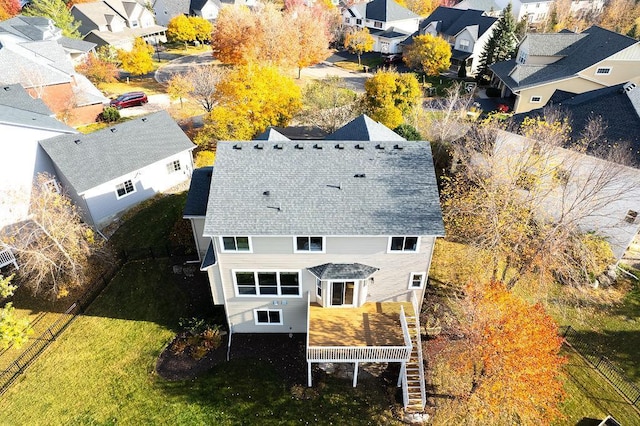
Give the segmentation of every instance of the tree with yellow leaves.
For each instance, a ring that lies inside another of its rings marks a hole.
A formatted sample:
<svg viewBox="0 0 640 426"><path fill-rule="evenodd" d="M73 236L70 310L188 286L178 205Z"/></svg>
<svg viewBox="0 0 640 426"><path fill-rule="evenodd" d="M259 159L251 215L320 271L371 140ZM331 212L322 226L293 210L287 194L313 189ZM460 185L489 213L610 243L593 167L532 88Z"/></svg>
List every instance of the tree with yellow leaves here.
<svg viewBox="0 0 640 426"><path fill-rule="evenodd" d="M187 48L187 44L196 40L196 30L190 17L181 14L172 18L167 25L167 37L172 41L183 43L185 44L185 49Z"/></svg>
<svg viewBox="0 0 640 426"><path fill-rule="evenodd" d="M374 46L374 39L370 34L368 28L364 27L360 28L352 27L348 29L345 35L344 42L344 47L351 52L357 55L358 59L358 64L361 65L361 55L366 52L372 51Z"/></svg>
<svg viewBox="0 0 640 426"><path fill-rule="evenodd" d="M404 117L408 115L419 102L421 95L419 84L414 74L406 73L400 73L390 70L376 72L373 77L365 81L365 87L364 104L367 114L373 119L380 122L389 128L393 129L404 122Z"/></svg>
<svg viewBox="0 0 640 426"><path fill-rule="evenodd" d="M118 50L118 59L120 60L122 69L131 74L136 76L146 74L154 70L153 59L153 47L146 43L141 37L137 37L134 41L131 51Z"/></svg>
<svg viewBox="0 0 640 426"><path fill-rule="evenodd" d="M413 43L405 47L403 54L403 60L410 68L422 70L426 74L430 76L436 76L450 67L451 49L448 43L440 37L429 34L414 36Z"/></svg>

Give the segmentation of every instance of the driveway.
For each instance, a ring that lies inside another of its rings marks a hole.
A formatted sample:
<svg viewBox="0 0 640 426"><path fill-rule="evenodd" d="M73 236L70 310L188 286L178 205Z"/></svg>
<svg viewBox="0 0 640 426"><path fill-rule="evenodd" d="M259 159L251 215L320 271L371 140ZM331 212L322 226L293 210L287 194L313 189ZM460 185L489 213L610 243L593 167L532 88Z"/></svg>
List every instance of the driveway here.
<svg viewBox="0 0 640 426"><path fill-rule="evenodd" d="M150 113L168 109L171 102L169 96L166 94L158 94L154 95L148 95L148 103L142 106L121 109L119 114L123 117L131 117L148 114Z"/></svg>

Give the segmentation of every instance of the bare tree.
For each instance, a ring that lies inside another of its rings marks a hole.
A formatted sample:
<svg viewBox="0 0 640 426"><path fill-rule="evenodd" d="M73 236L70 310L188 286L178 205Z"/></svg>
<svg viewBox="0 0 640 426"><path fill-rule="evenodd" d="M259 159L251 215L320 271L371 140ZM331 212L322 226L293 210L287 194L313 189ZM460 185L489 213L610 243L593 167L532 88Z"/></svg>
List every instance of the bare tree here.
<svg viewBox="0 0 640 426"><path fill-rule="evenodd" d="M204 66L197 66L191 67L187 73L182 76L174 76L172 80L180 78L189 83L188 91L188 95L201 105L208 114L217 104L216 94L218 84L223 80L226 74L225 68L214 65L208 65Z"/></svg>
<svg viewBox="0 0 640 426"><path fill-rule="evenodd" d="M332 133L357 116L361 110L356 93L346 87L345 81L338 77L330 77L326 79L315 81L306 86L303 95L303 109L298 118L305 124L316 126L320 128L328 133Z"/></svg>
<svg viewBox="0 0 640 426"><path fill-rule="evenodd" d="M415 122L416 127L424 137L428 140L439 143L449 143L462 137L470 129L470 122L466 119L468 110L472 107L473 100L472 95L464 90L462 83L457 82L448 88L444 97L437 98L429 103L426 111L429 116Z"/></svg>
<svg viewBox="0 0 640 426"><path fill-rule="evenodd" d="M22 284L31 289L34 293L52 297L64 296L70 288L86 286L93 271L92 260L106 253L93 230L82 222L79 212L67 195L56 192L58 188L51 185L51 176L44 174L37 176L32 192L29 218L13 228L6 228L0 237L12 250L17 256L20 265L18 276Z"/></svg>

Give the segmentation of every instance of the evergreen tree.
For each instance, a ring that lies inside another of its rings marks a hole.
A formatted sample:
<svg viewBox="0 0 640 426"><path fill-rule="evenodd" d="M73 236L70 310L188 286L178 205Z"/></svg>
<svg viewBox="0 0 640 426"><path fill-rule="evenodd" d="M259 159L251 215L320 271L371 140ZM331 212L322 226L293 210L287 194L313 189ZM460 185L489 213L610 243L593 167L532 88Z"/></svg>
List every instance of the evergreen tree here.
<svg viewBox="0 0 640 426"><path fill-rule="evenodd" d="M37 16L51 19L55 24L55 26L61 29L64 36L75 38L80 38L80 34L78 30L80 23L74 19L63 0L33 0L22 10L22 14L28 16Z"/></svg>
<svg viewBox="0 0 640 426"><path fill-rule="evenodd" d="M479 59L479 77L488 75L488 67L494 63L511 59L514 55L517 46L516 29L517 24L512 13L512 6L510 2L502 13L492 34L486 43L483 51Z"/></svg>
<svg viewBox="0 0 640 426"><path fill-rule="evenodd" d="M636 23L635 22L629 31L628 31L626 35L632 38L637 39L640 37L640 32L638 29L638 24Z"/></svg>

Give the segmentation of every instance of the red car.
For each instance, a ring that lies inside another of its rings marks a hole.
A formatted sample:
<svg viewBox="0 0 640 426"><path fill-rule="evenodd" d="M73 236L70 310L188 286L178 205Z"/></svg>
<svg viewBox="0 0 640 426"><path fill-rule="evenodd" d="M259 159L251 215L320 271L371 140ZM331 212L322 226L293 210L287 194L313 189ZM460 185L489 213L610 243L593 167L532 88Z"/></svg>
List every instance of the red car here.
<svg viewBox="0 0 640 426"><path fill-rule="evenodd" d="M134 106L140 106L146 104L148 101L146 94L143 92L129 92L125 93L110 101L110 106L115 107L118 109L126 108Z"/></svg>

